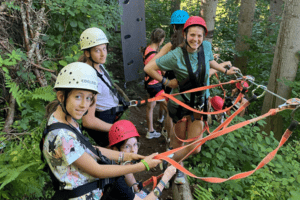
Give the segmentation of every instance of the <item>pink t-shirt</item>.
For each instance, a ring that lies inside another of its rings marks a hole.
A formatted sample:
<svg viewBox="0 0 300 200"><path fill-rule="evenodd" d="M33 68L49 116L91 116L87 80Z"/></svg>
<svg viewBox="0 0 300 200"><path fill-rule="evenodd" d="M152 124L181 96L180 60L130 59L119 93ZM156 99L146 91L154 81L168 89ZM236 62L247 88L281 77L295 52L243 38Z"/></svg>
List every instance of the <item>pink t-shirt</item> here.
<svg viewBox="0 0 300 200"><path fill-rule="evenodd" d="M144 64L147 65L150 60L157 54L155 53L151 54L145 61ZM144 56L148 54L149 52L154 51L155 51L154 49L149 46L148 46L145 51L145 52ZM154 79L154 80L151 81L147 84L149 85L153 85L159 83L159 81L158 81ZM157 70L157 71L160 75L162 74L161 70Z"/></svg>

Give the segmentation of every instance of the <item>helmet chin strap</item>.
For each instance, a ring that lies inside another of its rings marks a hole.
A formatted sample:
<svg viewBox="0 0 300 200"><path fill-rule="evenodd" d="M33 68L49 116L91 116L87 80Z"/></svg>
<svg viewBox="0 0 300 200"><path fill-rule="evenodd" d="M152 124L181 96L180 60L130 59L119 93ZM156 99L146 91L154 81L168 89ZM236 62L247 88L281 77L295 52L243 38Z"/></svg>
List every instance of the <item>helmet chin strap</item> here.
<svg viewBox="0 0 300 200"><path fill-rule="evenodd" d="M94 66L94 62L96 64L101 64L96 62L95 62L92 57L91 50L92 49L87 50L89 51L90 57L89 58L92 62L92 67L95 68Z"/></svg>

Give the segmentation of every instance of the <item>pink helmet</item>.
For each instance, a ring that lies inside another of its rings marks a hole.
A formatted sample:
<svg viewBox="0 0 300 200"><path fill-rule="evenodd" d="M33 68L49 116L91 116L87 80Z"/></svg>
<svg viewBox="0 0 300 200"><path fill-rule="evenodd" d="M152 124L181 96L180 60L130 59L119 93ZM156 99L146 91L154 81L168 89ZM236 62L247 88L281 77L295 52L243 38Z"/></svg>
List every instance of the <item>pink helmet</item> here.
<svg viewBox="0 0 300 200"><path fill-rule="evenodd" d="M241 92L243 89L243 87L244 87L248 88L249 86L249 84L245 81L240 82L236 83L236 88L238 88ZM243 86L241 85L242 82ZM248 92L248 90L245 91Z"/></svg>
<svg viewBox="0 0 300 200"><path fill-rule="evenodd" d="M207 35L208 31L206 25L206 23L204 19L198 16L192 16L188 18L184 25L183 32L184 34L185 29L189 27L190 26L194 25L198 25L204 27L205 31L205 35Z"/></svg>
<svg viewBox="0 0 300 200"><path fill-rule="evenodd" d="M108 138L109 136L109 146L112 146L118 143L133 137L140 137L136 128L133 123L127 120L119 120L113 124L109 131Z"/></svg>
<svg viewBox="0 0 300 200"><path fill-rule="evenodd" d="M211 98L211 102L212 106L214 109L215 110L217 111L222 109L224 103L223 99L219 96L214 96L216 97Z"/></svg>

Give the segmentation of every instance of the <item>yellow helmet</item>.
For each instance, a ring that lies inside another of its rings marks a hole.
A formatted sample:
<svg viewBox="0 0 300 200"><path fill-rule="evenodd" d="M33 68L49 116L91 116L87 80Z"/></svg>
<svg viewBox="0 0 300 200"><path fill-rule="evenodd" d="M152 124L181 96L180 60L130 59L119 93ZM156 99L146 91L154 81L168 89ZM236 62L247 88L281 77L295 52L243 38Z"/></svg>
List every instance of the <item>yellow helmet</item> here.
<svg viewBox="0 0 300 200"><path fill-rule="evenodd" d="M95 69L89 65L85 63L81 62L75 62L67 65L63 68L61 70L58 75L54 88L54 90L61 88L78 89L89 90L93 92L98 93L98 88L97 75Z"/></svg>
<svg viewBox="0 0 300 200"><path fill-rule="evenodd" d="M103 44L109 43L109 42L105 34L101 29L94 27L93 28L89 28L87 29L81 34L80 39L80 44L81 50L87 49L98 45Z"/></svg>

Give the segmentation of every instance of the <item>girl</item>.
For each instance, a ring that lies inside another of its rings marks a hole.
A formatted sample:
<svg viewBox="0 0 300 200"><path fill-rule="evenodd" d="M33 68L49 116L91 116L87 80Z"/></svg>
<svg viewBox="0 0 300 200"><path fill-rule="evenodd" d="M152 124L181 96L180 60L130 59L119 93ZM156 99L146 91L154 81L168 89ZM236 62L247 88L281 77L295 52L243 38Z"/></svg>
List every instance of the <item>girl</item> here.
<svg viewBox="0 0 300 200"><path fill-rule="evenodd" d="M112 84L111 80L108 74L103 65L106 61L107 53L107 46L109 42L106 36L102 30L98 28L88 28L81 34L80 39L80 44L81 48L84 52L84 55L78 61L84 62L93 67L97 72L98 93L96 97L96 103L91 106L87 115L84 116L82 122L84 128L88 133L95 141L99 146L104 147L108 146L108 132L110 128L118 116L120 112L122 113L125 109L123 105L118 106L122 101L121 97L111 88Z"/></svg>
<svg viewBox="0 0 300 200"><path fill-rule="evenodd" d="M95 70L90 66L84 63L76 62L65 66L60 72L57 78L54 89L58 98L47 106L47 111L48 125L43 135L42 150L48 164L51 170L52 178L56 188L59 189L56 193L53 199L101 199L103 188L107 188L108 178L121 176L125 174L140 172L146 169L145 167L150 168L157 166L161 161L152 159L156 154L146 157L133 153L127 153L119 152L100 147L93 147L81 133L77 120L79 120L86 114L88 110L95 102L94 97L98 92L97 76ZM106 158L113 160L125 161L145 159L144 161L137 164L125 166L113 165L103 165L109 162ZM121 193L116 186L114 193ZM134 199L129 197L119 199ZM104 190L104 195L108 193Z"/></svg>
<svg viewBox="0 0 300 200"><path fill-rule="evenodd" d="M183 34L184 42L178 47L156 60L156 62L150 62L144 67L145 72L155 79L167 86L173 88L172 93L178 93L178 82L186 81L185 85L193 85L190 79L186 61L188 59L191 63L192 73L195 73L198 69L198 51L202 49L204 60L202 57L199 64L204 63L202 71L205 69L204 79L197 78L197 81L199 81L203 84L209 85L209 69L211 67L226 74L234 74L237 68L232 67L228 70L221 65L214 61L210 43L203 40L208 31L207 30L205 21L201 17L195 16L191 16L186 22L183 29ZM184 117L187 119L187 123L179 123L176 127L176 134L181 138L185 138L186 129L187 131L187 137L192 138L198 136L201 138L203 136L198 134L203 130L203 122L200 120L193 120L193 113L180 106L173 101L168 101L168 109L169 115L175 124ZM183 97L177 94L176 98L181 101L185 101L184 98L196 105L202 105L204 101L203 96L197 96L192 102L190 98L191 95L188 94ZM177 78L171 80L164 78L155 71L159 69L162 70L173 70ZM174 160L179 161L190 151L196 147L193 145L176 153L173 157ZM173 148L174 148L184 145L180 140L173 140ZM194 153L199 153L202 147L198 147ZM209 96L209 92L207 90L203 95ZM185 59L184 52L186 52L188 58Z"/></svg>
<svg viewBox="0 0 300 200"><path fill-rule="evenodd" d="M109 144L110 148L117 151L121 151L125 153L132 153L137 154L140 144L138 141L138 137L141 137L138 133L136 128L133 123L127 120L121 120L115 123L114 123L109 132ZM135 179L135 178L132 173L125 175L125 180L128 186L132 186L135 194L141 198L146 199L155 199L158 197L154 198L153 197L152 192L148 195L142 190L139 189L138 186L139 185ZM175 173L176 170L174 166L169 166L164 173L164 175L158 185L160 188L160 192L164 188L166 184ZM130 193L133 190L129 190ZM126 162L122 164L126 164Z"/></svg>
<svg viewBox="0 0 300 200"><path fill-rule="evenodd" d="M146 65L155 55L158 52L159 48L164 41L165 37L165 33L162 29L158 28L152 31L151 36L151 42L149 46L144 50L144 65ZM146 138L148 139L157 138L161 136L161 133L157 132L153 127L153 110L156 104L155 100L154 102L149 102L147 103L146 116L148 128L148 133L147 131ZM151 98L152 98L163 92L164 92L162 85L162 84L157 81L158 80L153 79L146 74L145 77L145 87L150 97ZM165 100L164 100L160 102L161 108L167 112L167 105ZM158 74L162 75L162 71L158 70Z"/></svg>

